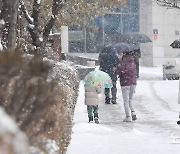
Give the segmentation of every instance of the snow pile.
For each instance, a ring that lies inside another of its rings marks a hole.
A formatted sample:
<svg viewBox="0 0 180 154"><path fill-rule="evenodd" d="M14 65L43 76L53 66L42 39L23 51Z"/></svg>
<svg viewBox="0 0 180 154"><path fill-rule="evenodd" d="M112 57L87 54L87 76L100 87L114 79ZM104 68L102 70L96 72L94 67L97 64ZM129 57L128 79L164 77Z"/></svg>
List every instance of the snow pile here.
<svg viewBox="0 0 180 154"><path fill-rule="evenodd" d="M54 140L50 140L50 139L46 141L46 148L48 152L48 154L58 154L59 148L55 141Z"/></svg>
<svg viewBox="0 0 180 154"><path fill-rule="evenodd" d="M23 154L27 153L28 149L28 142L27 138L24 133L21 132L17 126L17 124L6 114L4 110L0 107L0 141L0 153L3 154Z"/></svg>

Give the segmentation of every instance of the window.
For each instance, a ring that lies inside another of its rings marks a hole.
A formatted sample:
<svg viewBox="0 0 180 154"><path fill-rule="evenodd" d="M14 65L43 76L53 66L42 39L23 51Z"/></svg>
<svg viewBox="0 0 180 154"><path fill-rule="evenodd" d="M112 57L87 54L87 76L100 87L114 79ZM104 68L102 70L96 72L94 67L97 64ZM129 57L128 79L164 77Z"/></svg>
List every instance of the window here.
<svg viewBox="0 0 180 154"><path fill-rule="evenodd" d="M131 0L130 8L130 12L133 13L138 13L139 9L139 7L138 0Z"/></svg>
<svg viewBox="0 0 180 154"><path fill-rule="evenodd" d="M110 34L118 32L119 33L120 33L121 27L120 16L122 15L116 14L107 14L109 15L105 15L104 20L104 30L105 34L111 35Z"/></svg>
<svg viewBox="0 0 180 154"><path fill-rule="evenodd" d="M122 19L123 27L123 33L138 32L139 30L139 19L137 15L136 15L126 14L128 15L123 15Z"/></svg>
<svg viewBox="0 0 180 154"><path fill-rule="evenodd" d="M98 46L101 46L107 43L111 43L115 40L117 35L125 33L130 33L139 32L139 0L126 0L126 7L122 7L118 5L115 5L113 9L111 14L106 14L103 18L102 16L97 18L89 25L94 26L97 28L97 32L90 31L87 29L85 30L79 27L72 27L68 30L72 31L70 35L69 34L70 44L70 52L97 52L98 50L97 51Z"/></svg>
<svg viewBox="0 0 180 154"><path fill-rule="evenodd" d="M126 1L125 5L126 3L125 7L122 7L118 5L115 5L112 10L112 11L118 13L116 12L123 13L137 13L139 11L139 7L138 0L126 0Z"/></svg>

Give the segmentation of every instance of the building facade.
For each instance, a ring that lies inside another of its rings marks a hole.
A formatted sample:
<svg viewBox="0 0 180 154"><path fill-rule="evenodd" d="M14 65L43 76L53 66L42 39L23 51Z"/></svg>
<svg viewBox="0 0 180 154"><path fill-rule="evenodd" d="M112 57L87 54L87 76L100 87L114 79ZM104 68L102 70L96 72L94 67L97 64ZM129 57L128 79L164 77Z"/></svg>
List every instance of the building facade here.
<svg viewBox="0 0 180 154"><path fill-rule="evenodd" d="M162 65L168 60L174 59L180 53L180 49L174 49L169 46L176 39L180 39L180 20L178 20L180 17L180 9L171 9L161 6L157 5L156 0L127 0L126 9L119 6L114 6L112 12L96 19L96 20L91 24L97 28L95 32L88 29L73 27L69 27L69 53L98 53L100 48L99 47L113 42L116 40L116 36L121 34L130 33L141 33L145 34L151 38L152 42L148 43L140 43L141 53L140 64L144 66L155 66Z"/></svg>
<svg viewBox="0 0 180 154"><path fill-rule="evenodd" d="M169 45L176 39L180 39L180 9L170 8L168 8L164 6L159 6L156 2L156 0L141 0L139 1L140 7L140 32L146 34L152 39L152 43L146 44L141 44L142 56L141 60L141 64L147 66L156 66L165 64L166 62L170 60L174 60L180 52L180 49L174 49Z"/></svg>

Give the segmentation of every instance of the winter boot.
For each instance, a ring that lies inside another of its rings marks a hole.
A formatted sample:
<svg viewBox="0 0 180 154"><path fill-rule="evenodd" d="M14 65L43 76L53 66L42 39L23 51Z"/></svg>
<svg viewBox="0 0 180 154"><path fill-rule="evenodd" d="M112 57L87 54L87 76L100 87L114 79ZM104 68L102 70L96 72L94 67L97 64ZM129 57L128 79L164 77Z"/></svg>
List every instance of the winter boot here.
<svg viewBox="0 0 180 154"><path fill-rule="evenodd" d="M94 113L94 119L97 118L98 118L98 113Z"/></svg>
<svg viewBox="0 0 180 154"><path fill-rule="evenodd" d="M122 121L125 122L131 122L131 117L130 116L126 116L124 120Z"/></svg>
<svg viewBox="0 0 180 154"><path fill-rule="evenodd" d="M98 113L94 113L94 120L96 124L99 124L98 117Z"/></svg>
<svg viewBox="0 0 180 154"><path fill-rule="evenodd" d="M105 100L105 104L110 104L110 98L106 97Z"/></svg>
<svg viewBox="0 0 180 154"><path fill-rule="evenodd" d="M96 124L99 124L99 122L97 117L95 117L94 120Z"/></svg>
<svg viewBox="0 0 180 154"><path fill-rule="evenodd" d="M112 104L117 104L116 100L111 100Z"/></svg>
<svg viewBox="0 0 180 154"><path fill-rule="evenodd" d="M137 118L134 110L133 112L132 110L131 115L132 115L132 119L133 121L137 120Z"/></svg>
<svg viewBox="0 0 180 154"><path fill-rule="evenodd" d="M93 117L89 117L89 123L92 122L93 122Z"/></svg>

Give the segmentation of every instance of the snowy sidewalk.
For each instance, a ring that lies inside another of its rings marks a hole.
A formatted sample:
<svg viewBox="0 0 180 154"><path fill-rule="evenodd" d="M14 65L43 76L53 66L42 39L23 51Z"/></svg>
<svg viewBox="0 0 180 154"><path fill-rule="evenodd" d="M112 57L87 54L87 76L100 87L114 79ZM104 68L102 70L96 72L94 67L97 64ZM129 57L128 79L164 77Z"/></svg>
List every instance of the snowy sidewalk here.
<svg viewBox="0 0 180 154"><path fill-rule="evenodd" d="M172 133L176 137L180 137L180 126L176 125L176 122L178 118L178 114L175 109L179 106L176 107L177 95L178 81L148 80L138 80L136 92L134 96L134 100L138 119L137 121L130 123L126 123L122 122L125 115L124 112L123 104L119 82L117 83L118 91L118 96L117 105L108 105L104 104L104 96L102 93L100 96L99 114L100 120L100 124L88 123L86 107L84 104L84 90L83 83L81 83L80 87L78 100L75 111L74 119L74 123L72 136L71 142L68 148L67 154L120 154L155 154L153 153L161 154L171 154L178 153L180 148L179 139L173 140ZM169 92L169 91L170 88L174 90ZM144 74L144 71L140 73Z"/></svg>

